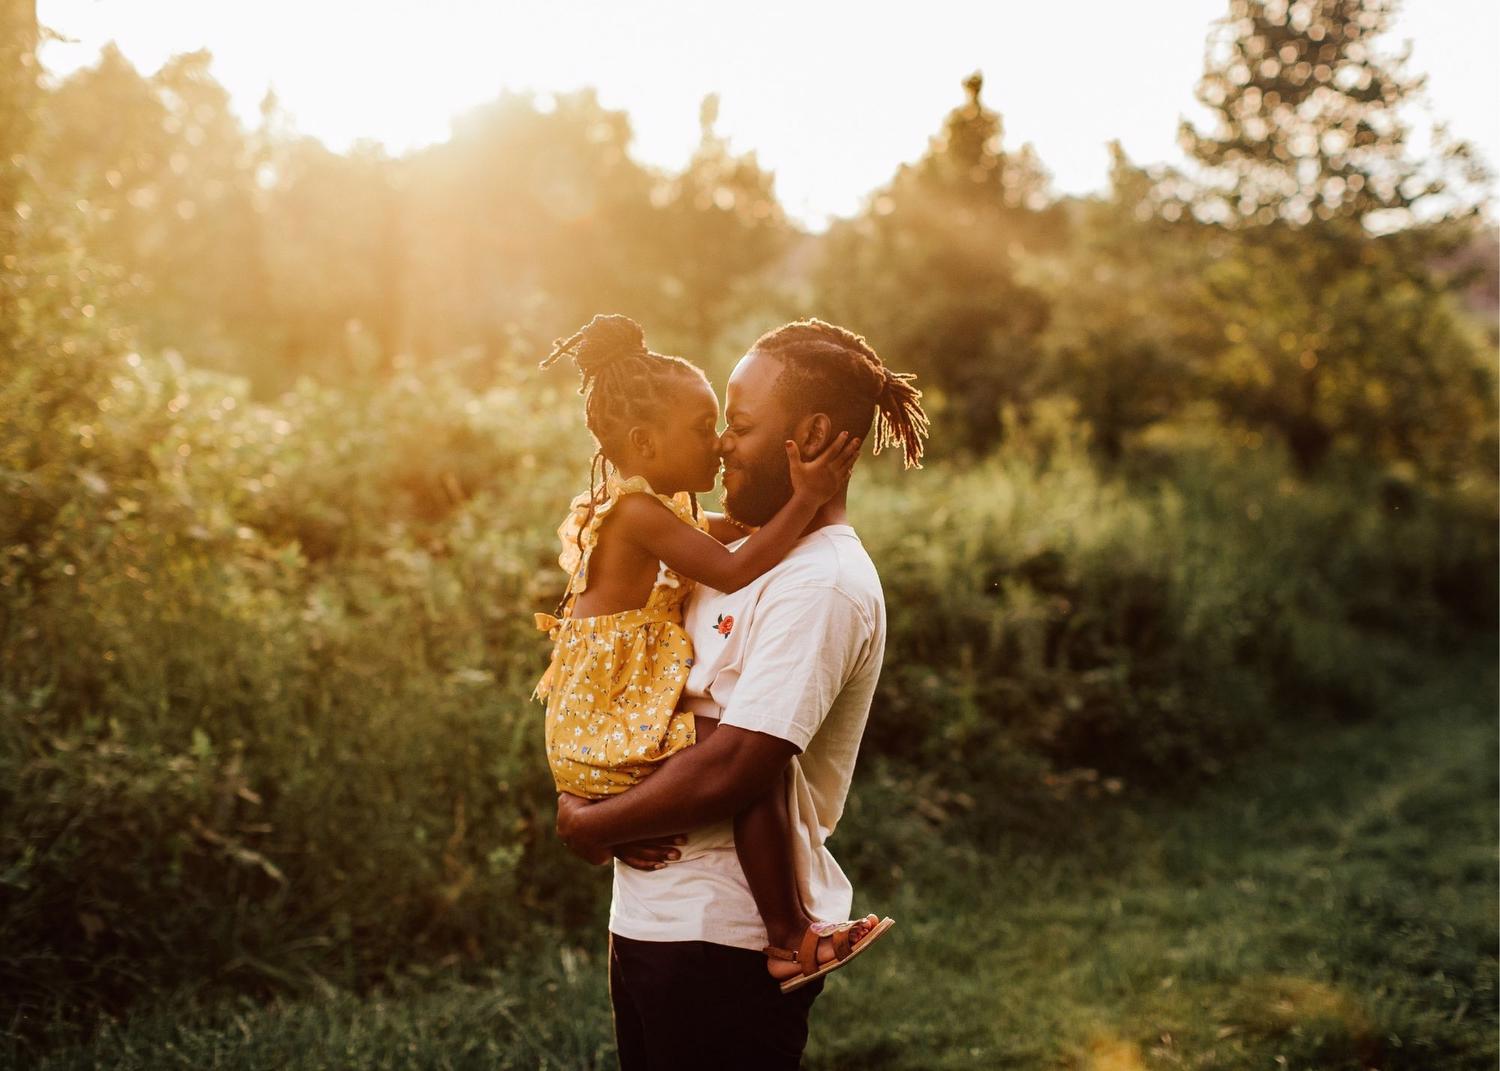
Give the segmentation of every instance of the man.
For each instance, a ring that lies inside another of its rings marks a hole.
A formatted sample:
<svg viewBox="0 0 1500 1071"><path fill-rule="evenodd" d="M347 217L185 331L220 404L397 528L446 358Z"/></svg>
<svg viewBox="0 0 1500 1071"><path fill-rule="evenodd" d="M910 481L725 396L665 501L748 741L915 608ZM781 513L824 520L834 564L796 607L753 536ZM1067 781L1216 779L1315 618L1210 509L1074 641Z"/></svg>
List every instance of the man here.
<svg viewBox="0 0 1500 1071"><path fill-rule="evenodd" d="M797 545L778 566L732 596L700 587L688 604L685 623L696 651L683 702L699 717L719 717L719 728L630 791L601 801L560 796L557 833L572 850L589 859L614 851L616 862L611 915L610 982L621 1068L796 1068L806 1043L808 1013L822 980L783 995L766 969L767 936L734 850L731 820L739 811L783 783L800 899L810 917L827 921L848 918L853 888L824 844L842 813L883 656L886 617L878 576L846 516L847 485L817 513ZM792 494L784 444L789 439L809 458L841 432L866 438L874 421L875 449L899 444L908 467L918 466L928 425L910 376L892 373L860 336L815 319L784 325L759 339L731 374L726 394L726 429L720 440L726 513L751 528L770 519Z"/></svg>

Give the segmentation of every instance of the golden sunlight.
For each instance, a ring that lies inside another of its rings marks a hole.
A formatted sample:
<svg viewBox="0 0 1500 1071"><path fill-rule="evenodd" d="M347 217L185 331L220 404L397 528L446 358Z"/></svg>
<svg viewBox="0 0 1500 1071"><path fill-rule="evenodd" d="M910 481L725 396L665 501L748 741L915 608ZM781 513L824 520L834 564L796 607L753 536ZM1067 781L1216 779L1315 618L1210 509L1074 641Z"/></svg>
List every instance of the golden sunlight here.
<svg viewBox="0 0 1500 1071"><path fill-rule="evenodd" d="M1118 139L1134 160L1179 160L1175 116L1193 113L1182 92L1202 67L1204 34L1223 9L1222 0L1175 0L1168 13L1140 20L1131 6L1101 2L1086 6L1087 33L1069 33L1076 15L1044 5L981 5L939 0L897 27L881 9L845 3L811 5L775 0L730 16L681 3L480 4L453 0L420 6L272 0L254 5L213 5L184 0L40 0L39 19L63 36L41 50L47 67L61 75L90 62L111 39L145 75L173 54L206 47L241 119L251 123L269 87L296 128L339 150L369 139L396 154L446 138L452 116L491 99L502 89L548 93L596 87L603 105L630 113L637 158L656 167L680 167L698 142L697 102L712 92L721 96L721 132L776 174L778 197L793 217L819 227L831 216L853 214L896 164L919 155L957 80L975 68L986 71L990 97L1003 107L1007 144L1033 144L1061 193L1096 191L1106 182L1109 140ZM1478 0L1415 6L1399 14L1395 33L1415 37L1414 62L1428 71L1437 111L1491 160L1500 159L1500 135L1492 115L1500 78L1486 51L1499 31L1495 6Z"/></svg>

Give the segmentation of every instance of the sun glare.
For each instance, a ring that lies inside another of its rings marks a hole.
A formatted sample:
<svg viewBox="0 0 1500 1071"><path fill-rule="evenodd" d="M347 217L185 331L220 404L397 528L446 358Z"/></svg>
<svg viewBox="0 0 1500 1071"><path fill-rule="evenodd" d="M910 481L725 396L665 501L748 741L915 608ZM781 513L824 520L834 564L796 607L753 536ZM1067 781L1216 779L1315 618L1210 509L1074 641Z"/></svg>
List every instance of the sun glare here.
<svg viewBox="0 0 1500 1071"><path fill-rule="evenodd" d="M776 173L778 197L792 215L812 224L854 211L903 162L919 156L958 83L971 69L986 71L988 97L1004 116L1007 147L1032 143L1061 193L1083 193L1104 186L1111 138L1139 162L1178 160L1175 118L1196 108L1188 90L1202 71L1204 30L1223 12L1223 0L1176 0L1171 18L1139 19L1129 5L1097 3L1084 12L1083 25L1063 26L1060 12L1035 5L973 6L939 0L899 26L869 7L838 3L810 6L772 0L750 11L716 13L678 3L622 5L595 0L559 5L440 2L421 6L268 1L255 5L209 5L182 0L40 0L39 17L63 37L43 47L43 64L60 75L92 61L111 39L147 74L175 53L206 47L241 119L252 124L268 87L293 125L340 151L361 140L378 141L393 155L445 139L454 115L493 99L501 90L561 92L594 86L605 106L629 112L637 158L655 167L681 167L698 141L698 102L709 92L721 96L720 132ZM1414 63L1431 72L1437 111L1491 160L1500 159L1500 134L1492 118L1500 80L1489 52L1496 34L1497 11L1480 0L1466 0L1474 24L1490 27L1489 35L1456 29L1464 21L1403 12L1395 34L1415 37Z"/></svg>

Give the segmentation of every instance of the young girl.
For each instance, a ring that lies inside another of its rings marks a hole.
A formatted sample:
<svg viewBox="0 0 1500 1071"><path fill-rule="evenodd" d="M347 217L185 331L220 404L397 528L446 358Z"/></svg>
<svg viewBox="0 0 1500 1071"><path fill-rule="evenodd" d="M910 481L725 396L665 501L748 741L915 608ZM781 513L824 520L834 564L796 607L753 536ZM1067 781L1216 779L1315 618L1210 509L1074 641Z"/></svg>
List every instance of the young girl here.
<svg viewBox="0 0 1500 1071"><path fill-rule="evenodd" d="M732 593L775 566L799 539L819 508L844 485L861 444L843 432L818 456L804 463L791 441L786 442L793 496L775 516L752 534L720 515L700 512L694 493L713 490L718 470L718 401L702 371L688 361L648 351L639 325L624 316L596 316L585 328L555 346L542 368L571 355L581 375L587 426L598 442L588 493L578 496L559 531L563 546L559 562L570 578L557 616L537 614L537 625L551 633L554 654L535 694L546 700L545 733L547 756L559 791L594 799L627 790L651 773L657 764L711 732L717 723L677 710L694 654L682 621L682 606L695 581ZM781 802L770 795L735 818L735 849L769 933L801 932L804 915L795 898L790 841ZM871 916L853 922L815 925L804 932L796 951L768 948L768 969L786 992L836 968L887 930L892 922ZM733 553L723 543L742 539Z"/></svg>

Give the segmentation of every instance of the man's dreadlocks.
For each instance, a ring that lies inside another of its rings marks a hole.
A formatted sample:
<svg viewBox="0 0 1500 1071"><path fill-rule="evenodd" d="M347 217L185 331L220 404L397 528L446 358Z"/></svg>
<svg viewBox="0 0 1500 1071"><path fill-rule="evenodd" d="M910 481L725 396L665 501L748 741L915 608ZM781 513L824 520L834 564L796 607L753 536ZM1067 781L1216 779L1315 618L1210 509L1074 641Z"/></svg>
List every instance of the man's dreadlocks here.
<svg viewBox="0 0 1500 1071"><path fill-rule="evenodd" d="M890 370L863 337L814 317L787 324L764 334L751 349L781 359L782 367L775 389L795 411L828 413L836 431L864 437L874 422L873 452L878 454L884 446L900 446L906 468L920 467L929 425L913 375Z"/></svg>

